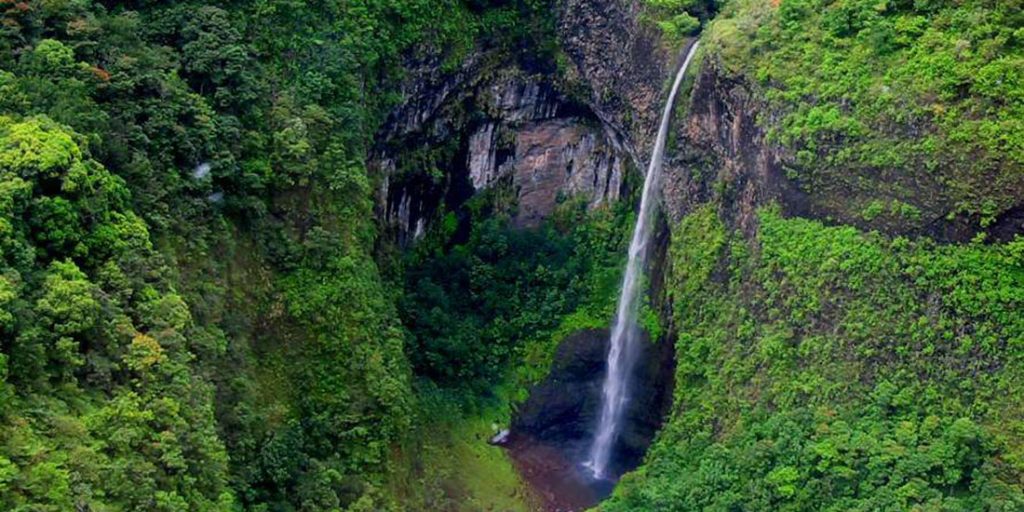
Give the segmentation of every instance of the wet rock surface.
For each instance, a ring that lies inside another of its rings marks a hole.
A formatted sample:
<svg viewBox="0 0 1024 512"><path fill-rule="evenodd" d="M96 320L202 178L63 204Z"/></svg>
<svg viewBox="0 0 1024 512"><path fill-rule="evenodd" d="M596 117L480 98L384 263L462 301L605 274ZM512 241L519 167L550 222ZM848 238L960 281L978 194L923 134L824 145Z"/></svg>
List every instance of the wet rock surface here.
<svg viewBox="0 0 1024 512"><path fill-rule="evenodd" d="M679 49L662 44L656 26L640 21L642 3L638 0L560 0L556 8L558 41L569 61L558 69L533 68L517 61L495 65L495 55L483 50L474 51L457 69L447 71L438 57L421 57L405 64L410 73L402 89L403 102L393 110L377 137L369 167L383 177L378 194L378 218L401 246L415 241L445 211L454 211L472 195L496 187L510 187L517 203L515 223L523 228L533 226L551 213L560 199L582 196L592 207L619 199L624 193L625 174L645 167L661 110L666 83L680 61Z"/></svg>
<svg viewBox="0 0 1024 512"><path fill-rule="evenodd" d="M561 198L582 195L592 207L617 200L622 189L625 164L621 149L610 134L590 124L586 118L570 117L557 117L524 123L513 129L494 122L486 123L470 137L468 161L469 176L475 190L479 191L508 181L516 192L518 203L515 223L523 228L536 226L553 211ZM503 151L507 154L499 166L497 158ZM501 148L502 138L510 140L505 148Z"/></svg>
<svg viewBox="0 0 1024 512"><path fill-rule="evenodd" d="M591 208L617 200L622 189L625 163L622 153L608 133L579 119L569 118L536 123L523 127L516 135L514 156L499 172L510 168L513 186L517 191L519 202L515 223L521 226L535 226L552 212L562 197L577 196L584 197Z"/></svg>

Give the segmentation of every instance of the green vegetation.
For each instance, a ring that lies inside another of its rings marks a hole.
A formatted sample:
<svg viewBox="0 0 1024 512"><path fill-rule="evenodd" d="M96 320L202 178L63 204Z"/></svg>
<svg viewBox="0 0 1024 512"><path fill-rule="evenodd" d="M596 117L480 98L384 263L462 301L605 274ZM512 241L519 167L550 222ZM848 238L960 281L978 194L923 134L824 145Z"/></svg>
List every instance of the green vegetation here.
<svg viewBox="0 0 1024 512"><path fill-rule="evenodd" d="M826 227L815 221L783 218L773 207L760 212L760 231L753 241L726 229L710 205L685 218L674 232L672 248L675 318L679 331L674 412L641 469L624 480L604 510L1019 510L1023 505L1024 454L1020 440L1024 422L1018 391L1024 377L1021 356L1024 322L1019 313L1024 303L1024 240L1004 245L940 246L926 240L892 239L846 227Z"/></svg>
<svg viewBox="0 0 1024 512"><path fill-rule="evenodd" d="M632 215L630 200L592 210L570 198L537 230L511 226L508 189L437 207L425 239L404 253L379 236L374 202L384 184L365 167L375 136L406 88L406 60L454 72L481 49L483 74L515 61L534 74L569 72L570 57L558 50L551 0L282 0L182 1L0 0L0 511L252 511L525 510L531 502L503 452L483 442L510 421L510 407L547 373L557 343L579 329L605 327L612 316ZM759 212L759 232L749 239L725 227L712 205L699 208L674 229L669 286L678 359L674 412L641 469L626 477L605 510L1024 510L1024 416L1018 391L1024 383L1024 241L993 243L981 234L971 244L945 245L783 217L772 207ZM992 227L1017 206L1024 189L1024 3L1008 1L646 0L643 15L673 44L707 26L704 62L738 80L764 108L758 121L792 158L788 174L844 221L902 233L921 232L944 218L968 218L973 228ZM441 147L409 147L398 174L447 181L439 161L455 161L463 150L455 135ZM643 326L657 338L667 321L646 308ZM592 94L581 81L563 85L585 102ZM458 122L473 123L479 113L462 112Z"/></svg>
<svg viewBox="0 0 1024 512"><path fill-rule="evenodd" d="M372 196L377 184L363 164L374 133L396 100L403 55L436 56L455 67L476 44L520 54L550 32L553 20L540 14L546 3L444 0L326 1L255 0L214 5L201 2L0 2L0 330L0 508L13 511L118 510L381 510L395 507L396 484L418 461L395 456L423 424L393 290L388 289L377 271Z"/></svg>
<svg viewBox="0 0 1024 512"><path fill-rule="evenodd" d="M216 436L209 387L192 373L189 333L195 327L189 310L167 277L168 268L152 246L146 224L131 211L127 184L93 159L84 138L44 116L13 119L2 115L0 121L0 177L2 184L2 313L3 347L0 416L0 506L7 510L70 510L119 502L124 508L162 510L229 508L235 501L227 486L227 459L224 446Z"/></svg>
<svg viewBox="0 0 1024 512"><path fill-rule="evenodd" d="M751 239L727 227L717 213L737 206L712 202L686 217L674 231L672 282L678 360L674 413L639 471L627 476L603 510L1024 510L1024 462L1020 439L1024 416L1019 404L1024 324L1018 314L1024 302L1023 240L997 244L980 234L969 244L949 245L782 217L776 208L761 210L757 234ZM1024 10L1019 2L948 2L797 0L739 0L726 4L704 34L705 60L730 88L739 83L758 111L758 123L788 162L787 175L808 192L813 210L835 222L872 226L890 233L941 232L940 222L960 219L970 232L987 229L1018 210L1024 186L1024 74ZM690 8L686 2L647 2L663 21Z"/></svg>
<svg viewBox="0 0 1024 512"><path fill-rule="evenodd" d="M480 395L511 376L519 387L535 382L547 372L556 343L569 333L584 327L604 327L611 317L621 272L620 265L632 216L623 204L588 212L585 202L575 201L565 202L551 220L536 230L513 230L506 216L485 206L491 201L482 195L469 204L471 229L467 241L455 243L455 217L409 254L405 273L406 293L402 303L403 322L410 330L408 353L416 373L444 386L462 388Z"/></svg>
<svg viewBox="0 0 1024 512"><path fill-rule="evenodd" d="M808 190L827 196L828 208L844 213L849 222L878 198L898 198L922 210L921 219L908 219L897 212L880 215L872 225L898 232L949 217L966 216L976 226L986 227L1015 205L1024 187L1024 4L1017 2L978 2L785 0L781 2L736 0L710 25L707 47L729 71L745 75L757 84L773 115L762 120L773 139L791 150L796 159L791 174Z"/></svg>
<svg viewBox="0 0 1024 512"><path fill-rule="evenodd" d="M414 435L423 441L410 454L412 470L404 480L395 482L397 500L409 510L446 510L472 512L483 510L518 512L529 512L532 497L510 465L502 448L489 445L486 441L494 435L499 427L508 425L510 410L507 406L507 398L496 397L490 400L467 399L463 391L439 389L425 381L419 390L421 420Z"/></svg>
<svg viewBox="0 0 1024 512"><path fill-rule="evenodd" d="M721 6L723 0L644 0L645 10L644 19L655 24L667 41L676 43L684 38L696 35L705 23L711 20Z"/></svg>

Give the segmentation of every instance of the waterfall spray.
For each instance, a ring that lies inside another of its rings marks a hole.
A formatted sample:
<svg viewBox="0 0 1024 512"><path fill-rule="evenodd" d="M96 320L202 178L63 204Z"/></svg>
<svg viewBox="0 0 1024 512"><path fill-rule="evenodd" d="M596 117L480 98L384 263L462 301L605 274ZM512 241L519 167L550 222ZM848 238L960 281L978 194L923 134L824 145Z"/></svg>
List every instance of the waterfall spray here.
<svg viewBox="0 0 1024 512"><path fill-rule="evenodd" d="M630 244L627 263L611 337L607 361L607 371L602 391L602 403L600 419L585 465L596 479L604 479L611 459L612 450L619 432L624 409L628 399L628 383L636 359L639 330L637 323L642 274L647 258L647 248L651 235L650 225L656 202L655 193L661 172L663 156L675 99L684 76L698 47L698 42L693 42L677 74L664 109L643 187L640 209Z"/></svg>

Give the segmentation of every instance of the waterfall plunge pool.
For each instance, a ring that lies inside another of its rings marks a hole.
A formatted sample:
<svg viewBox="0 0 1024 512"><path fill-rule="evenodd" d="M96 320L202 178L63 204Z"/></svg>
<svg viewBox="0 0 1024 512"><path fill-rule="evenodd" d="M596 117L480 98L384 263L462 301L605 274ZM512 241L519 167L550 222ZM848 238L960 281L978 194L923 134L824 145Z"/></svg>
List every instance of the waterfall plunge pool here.
<svg viewBox="0 0 1024 512"><path fill-rule="evenodd" d="M671 403L674 368L673 345L666 340L651 341L644 335L632 376L634 391L625 406L622 429L613 448L606 479L594 479L584 464L598 423L610 332L604 329L579 331L567 337L558 347L548 377L533 388L528 398L519 408L513 420L508 438L504 444L517 470L545 512L584 510L595 505L610 494L619 476L639 466Z"/></svg>

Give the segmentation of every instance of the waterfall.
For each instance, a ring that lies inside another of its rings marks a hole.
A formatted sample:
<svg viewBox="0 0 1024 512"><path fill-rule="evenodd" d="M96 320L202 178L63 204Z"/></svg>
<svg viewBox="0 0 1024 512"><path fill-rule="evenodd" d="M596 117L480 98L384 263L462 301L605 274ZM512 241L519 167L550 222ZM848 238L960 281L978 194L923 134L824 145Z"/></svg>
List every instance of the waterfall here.
<svg viewBox="0 0 1024 512"><path fill-rule="evenodd" d="M699 43L693 42L676 76L663 113L644 183L640 208L628 253L628 259L614 322L607 361L607 371L602 391L602 403L600 419L585 465L596 479L604 479L628 398L628 381L636 359L639 330L637 323L642 273L646 263L648 242L651 236L650 225L656 202L655 193L661 172L663 156L675 99L685 73L695 54Z"/></svg>

